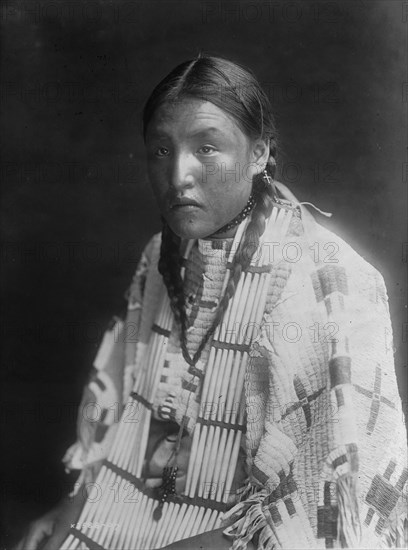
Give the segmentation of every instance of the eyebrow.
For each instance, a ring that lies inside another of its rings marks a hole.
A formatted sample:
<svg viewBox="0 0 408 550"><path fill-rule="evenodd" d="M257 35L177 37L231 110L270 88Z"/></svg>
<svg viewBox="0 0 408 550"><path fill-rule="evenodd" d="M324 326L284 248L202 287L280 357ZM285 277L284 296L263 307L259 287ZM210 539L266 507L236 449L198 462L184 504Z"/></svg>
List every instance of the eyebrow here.
<svg viewBox="0 0 408 550"><path fill-rule="evenodd" d="M211 127L200 130L199 130L190 134L190 137L194 137L203 135L212 134L210 133L217 134L223 136L224 134L224 132L218 128L214 127Z"/></svg>
<svg viewBox="0 0 408 550"><path fill-rule="evenodd" d="M194 137L205 136L209 134L214 134L220 136L225 136L224 132L218 128L214 127L208 127L210 128L201 129L196 131L189 134L188 137ZM159 129L156 131L151 132L151 136L157 138L155 137L163 138L161 137L166 137L166 133Z"/></svg>

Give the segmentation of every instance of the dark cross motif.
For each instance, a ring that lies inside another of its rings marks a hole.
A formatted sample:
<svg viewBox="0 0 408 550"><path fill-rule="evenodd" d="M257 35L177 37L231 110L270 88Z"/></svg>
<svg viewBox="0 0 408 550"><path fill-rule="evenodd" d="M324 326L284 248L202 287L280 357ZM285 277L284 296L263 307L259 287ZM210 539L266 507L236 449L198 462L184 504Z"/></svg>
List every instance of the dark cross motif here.
<svg viewBox="0 0 408 550"><path fill-rule="evenodd" d="M290 414L300 408L302 408L305 417L307 429L311 428L312 422L311 402L317 399L322 392L323 392L324 388L317 390L310 395L307 394L306 389L299 377L295 375L293 382L295 391L299 401L295 403L288 407L282 416L282 420L283 419Z"/></svg>
<svg viewBox="0 0 408 550"><path fill-rule="evenodd" d="M290 465L290 471L288 475L282 470L278 472L278 474L280 481L279 485L266 497L263 503L265 505L273 504L277 502L282 499L290 498L299 490L293 476L293 461ZM261 476L257 474L257 479L261 481ZM260 470L253 466L254 470L257 469L259 473ZM262 476L267 476L262 472Z"/></svg>
<svg viewBox="0 0 408 550"><path fill-rule="evenodd" d="M319 302L331 294L337 291L344 295L348 294L347 276L344 267L332 265L327 265L320 268L311 274L312 282L317 302Z"/></svg>
<svg viewBox="0 0 408 550"><path fill-rule="evenodd" d="M321 388L317 390L310 395L306 395L306 391L303 385L297 377L297 381L294 380L295 390L300 401L289 406L282 415L281 418L282 420L294 412L298 409L302 407L305 416L306 422L308 429L311 425L311 420L312 420L310 403L316 400L323 392L326 388ZM296 384L298 384L298 389L296 388Z"/></svg>
<svg viewBox="0 0 408 550"><path fill-rule="evenodd" d="M378 417L381 403L391 407L391 408L395 408L395 404L385 397L381 395L381 377L382 373L381 369L377 364L375 374L374 386L372 391L365 388L357 384L354 384L355 389L360 393L373 400L371 404L369 419L366 427L368 436L369 434L370 436L374 429L377 418Z"/></svg>
<svg viewBox="0 0 408 550"><path fill-rule="evenodd" d="M404 468L400 476L394 486L389 480L396 467L395 462L390 461L383 475L375 475L372 482L366 497L366 502L369 507L365 520L365 524L369 526L376 512L379 516L375 531L380 535L387 522L388 518L395 507L401 495L404 486L408 478L408 469Z"/></svg>

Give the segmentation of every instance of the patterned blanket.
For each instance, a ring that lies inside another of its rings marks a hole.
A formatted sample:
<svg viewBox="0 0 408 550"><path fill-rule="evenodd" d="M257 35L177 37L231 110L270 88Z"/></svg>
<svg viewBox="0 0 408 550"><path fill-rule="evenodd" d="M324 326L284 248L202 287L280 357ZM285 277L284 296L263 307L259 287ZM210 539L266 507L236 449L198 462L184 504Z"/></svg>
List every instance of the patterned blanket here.
<svg viewBox="0 0 408 550"><path fill-rule="evenodd" d="M252 539L260 549L285 548L368 548L404 546L404 533L407 529L405 483L408 477L405 427L393 364L392 333L385 287L381 275L338 236L320 226L301 205L301 217L290 228L283 242L277 242L273 223L268 223L262 246L269 248L272 277L262 321L252 342L245 381L247 461L249 476L241 501L224 515L225 534L230 536L233 550L244 549ZM81 408L96 399L106 413L99 425L79 422L79 441L66 453L65 462L69 468L86 466L83 479L106 454L113 439L117 413L111 405L116 396L123 394L124 404L132 386L136 339L129 338L124 351L105 340L96 360L98 375L86 390ZM157 269L160 240L156 236L146 248L132 287L126 328L139 326L139 339L148 341L153 308L142 307L144 281L157 289L162 282ZM283 185L277 184L282 195L296 205L297 200Z"/></svg>

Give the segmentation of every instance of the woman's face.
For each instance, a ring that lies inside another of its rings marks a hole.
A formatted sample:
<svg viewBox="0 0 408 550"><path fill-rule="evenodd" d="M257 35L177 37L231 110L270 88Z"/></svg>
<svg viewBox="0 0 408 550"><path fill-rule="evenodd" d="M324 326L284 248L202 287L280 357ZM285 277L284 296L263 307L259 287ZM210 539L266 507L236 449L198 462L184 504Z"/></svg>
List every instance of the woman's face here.
<svg viewBox="0 0 408 550"><path fill-rule="evenodd" d="M155 112L148 126L146 136L146 149L149 176L157 202L162 214L173 231L182 238L203 238L211 235L238 215L245 206L251 192L253 176L264 168L270 151L263 140L250 140L241 130L229 115L212 103L192 98L176 102L163 104ZM218 236L222 237L231 236L236 229Z"/></svg>

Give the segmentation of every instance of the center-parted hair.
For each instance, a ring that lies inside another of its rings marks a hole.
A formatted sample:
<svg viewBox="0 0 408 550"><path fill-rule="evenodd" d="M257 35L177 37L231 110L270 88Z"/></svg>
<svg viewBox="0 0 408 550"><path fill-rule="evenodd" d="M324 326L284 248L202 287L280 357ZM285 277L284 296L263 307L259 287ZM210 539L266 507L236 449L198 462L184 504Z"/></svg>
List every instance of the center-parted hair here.
<svg viewBox="0 0 408 550"><path fill-rule="evenodd" d="M196 59L187 61L174 68L155 88L146 103L143 112L143 135L145 139L149 123L158 107L166 103L173 103L188 98L193 98L213 103L231 117L246 136L251 139L263 139L270 142L270 153L266 168L270 178L269 184L261 175L254 176L252 191L256 201L250 221L236 253L230 271L229 280L224 294L221 298L213 324L201 342L193 357L187 352L185 300L181 270L180 239L163 219L161 252L158 268L166 285L173 312L181 327L181 342L184 359L190 364L194 364L198 359L209 338L221 320L230 300L233 296L242 272L246 270L258 246L260 237L265 230L266 220L271 213L275 191L273 181L275 176L277 139L274 119L269 99L256 78L251 72L236 63L220 57L199 55Z"/></svg>

